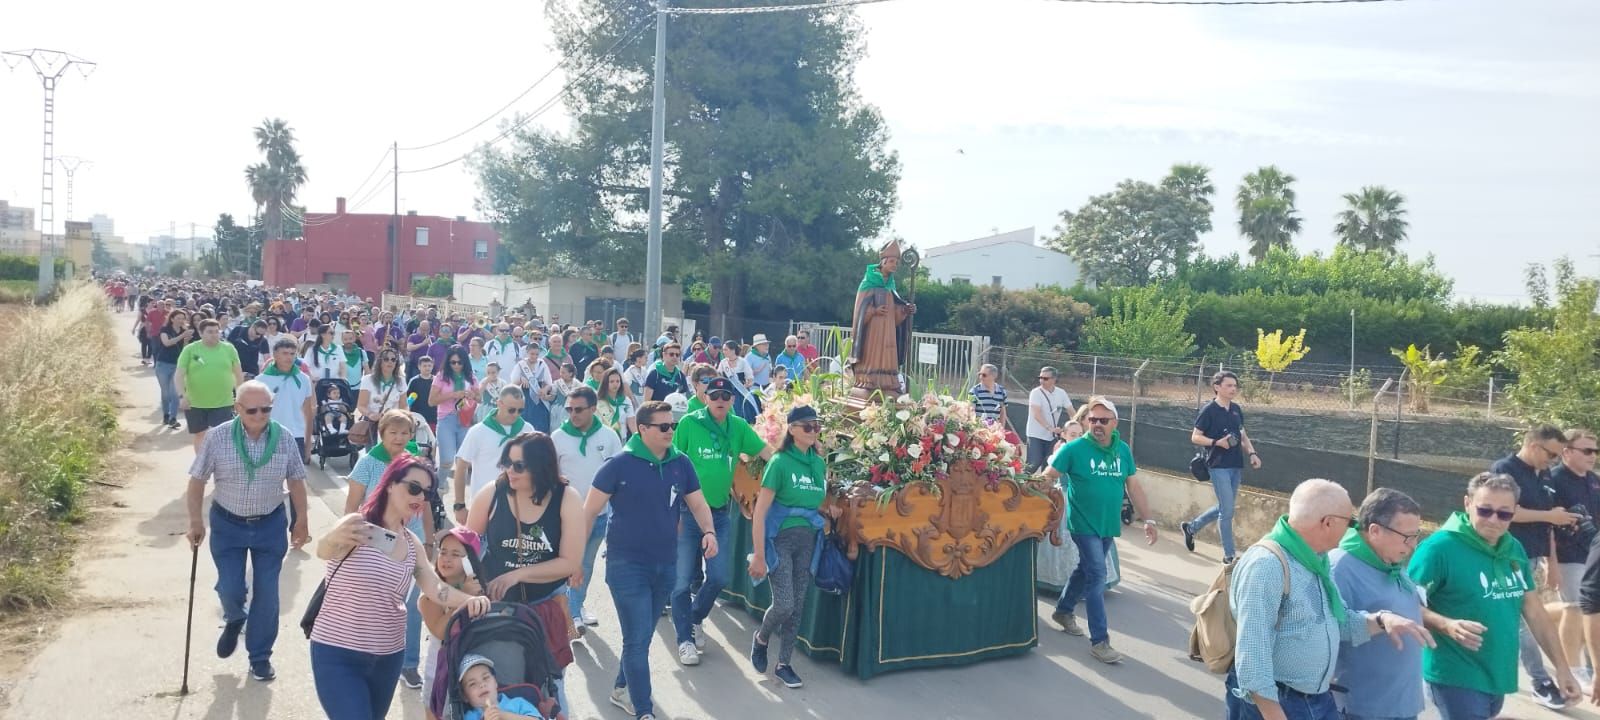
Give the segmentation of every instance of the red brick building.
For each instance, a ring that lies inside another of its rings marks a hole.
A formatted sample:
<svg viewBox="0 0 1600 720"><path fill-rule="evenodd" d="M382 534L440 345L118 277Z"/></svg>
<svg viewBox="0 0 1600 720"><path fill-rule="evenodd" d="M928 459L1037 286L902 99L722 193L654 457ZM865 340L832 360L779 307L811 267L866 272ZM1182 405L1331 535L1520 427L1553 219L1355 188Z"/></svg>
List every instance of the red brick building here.
<svg viewBox="0 0 1600 720"><path fill-rule="evenodd" d="M385 291L408 293L412 280L442 273L492 274L500 236L490 224L455 217L421 216L413 212L399 217L398 247L390 251L388 233L393 215L346 213L346 198L337 198L335 213L306 213L304 239L267 240L263 249L263 281L270 287L323 284L351 291L360 296L376 299Z"/></svg>

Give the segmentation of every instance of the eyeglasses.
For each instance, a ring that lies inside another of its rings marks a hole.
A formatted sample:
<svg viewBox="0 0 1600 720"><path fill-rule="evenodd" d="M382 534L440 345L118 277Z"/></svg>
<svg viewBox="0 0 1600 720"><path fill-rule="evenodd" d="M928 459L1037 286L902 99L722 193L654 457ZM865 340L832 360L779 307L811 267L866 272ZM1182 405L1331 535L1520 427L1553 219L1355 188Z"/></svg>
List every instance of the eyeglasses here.
<svg viewBox="0 0 1600 720"><path fill-rule="evenodd" d="M645 427L654 428L663 433L672 433L679 424L676 422L663 422L661 423L640 423L639 427L643 428Z"/></svg>
<svg viewBox="0 0 1600 720"><path fill-rule="evenodd" d="M420 496L430 491L429 488L417 482L406 480L403 484L411 496Z"/></svg>
<svg viewBox="0 0 1600 720"><path fill-rule="evenodd" d="M273 407L271 404L263 406L246 408L241 408L242 414L253 416L259 414L271 414Z"/></svg>
<svg viewBox="0 0 1600 720"><path fill-rule="evenodd" d="M1420 539L1422 533L1420 531L1416 533L1403 533L1388 526L1380 523L1375 523L1381 528L1403 538L1406 545L1415 545Z"/></svg>
<svg viewBox="0 0 1600 720"><path fill-rule="evenodd" d="M1598 452L1600 452L1600 448L1588 448L1571 447L1567 449L1570 449L1587 456L1593 456Z"/></svg>
<svg viewBox="0 0 1600 720"><path fill-rule="evenodd" d="M732 391L720 390L708 392L707 397L713 401L724 401L731 400L733 395Z"/></svg>
<svg viewBox="0 0 1600 720"><path fill-rule="evenodd" d="M811 433L816 433L820 431L821 427L819 422L807 421L794 423L792 426L804 432Z"/></svg>
<svg viewBox="0 0 1600 720"><path fill-rule="evenodd" d="M1054 380L1056 378L1053 376L1042 376L1042 375L1038 377L1039 382L1040 381Z"/></svg>
<svg viewBox="0 0 1600 720"><path fill-rule="evenodd" d="M448 362L453 365L458 365L462 364L462 361L458 359L453 359Z"/></svg>
<svg viewBox="0 0 1600 720"><path fill-rule="evenodd" d="M1354 516L1348 516L1336 514L1322 516L1322 520L1325 521L1329 518L1337 518L1345 522L1348 527L1353 529L1359 527L1359 520Z"/></svg>
<svg viewBox="0 0 1600 720"><path fill-rule="evenodd" d="M1115 421L1115 418L1107 417L1088 416L1086 419L1089 424L1094 425L1108 425Z"/></svg>
<svg viewBox="0 0 1600 720"><path fill-rule="evenodd" d="M1499 510L1491 507L1481 506L1475 507L1476 514L1481 518L1488 519L1492 517L1504 522L1510 522L1515 515L1515 510Z"/></svg>
<svg viewBox="0 0 1600 720"><path fill-rule="evenodd" d="M593 409L589 406L565 406L564 409L569 414L575 414Z"/></svg>

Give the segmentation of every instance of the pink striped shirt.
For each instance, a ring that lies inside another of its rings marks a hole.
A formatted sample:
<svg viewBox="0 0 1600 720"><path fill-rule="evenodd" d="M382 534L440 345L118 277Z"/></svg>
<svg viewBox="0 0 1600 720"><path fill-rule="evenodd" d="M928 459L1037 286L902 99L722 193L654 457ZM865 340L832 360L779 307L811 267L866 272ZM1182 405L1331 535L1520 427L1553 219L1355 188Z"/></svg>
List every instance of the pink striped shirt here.
<svg viewBox="0 0 1600 720"><path fill-rule="evenodd" d="M324 602L311 633L311 641L364 653L386 655L404 650L406 617L405 599L411 588L416 565L416 546L409 531L402 530L407 548L405 561L397 561L370 546L358 546L344 561L335 560L328 563L327 574L331 578L324 596Z"/></svg>

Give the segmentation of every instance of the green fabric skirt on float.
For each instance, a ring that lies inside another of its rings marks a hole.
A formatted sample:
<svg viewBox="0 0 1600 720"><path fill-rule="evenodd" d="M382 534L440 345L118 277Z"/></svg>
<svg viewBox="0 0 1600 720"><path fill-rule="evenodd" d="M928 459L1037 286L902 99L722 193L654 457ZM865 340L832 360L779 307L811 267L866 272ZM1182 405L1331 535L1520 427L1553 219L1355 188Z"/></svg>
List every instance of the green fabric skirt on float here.
<svg viewBox="0 0 1600 720"><path fill-rule="evenodd" d="M798 648L814 659L840 662L844 671L866 679L882 673L912 668L961 665L1024 653L1038 644L1035 590L1035 540L1019 542L992 564L956 581L920 567L896 549L862 550L856 561L853 592L837 596L810 589L800 628ZM770 603L770 591L766 584L754 585L746 572L751 549L750 522L735 512L733 519L732 575L722 598L743 605L757 618Z"/></svg>

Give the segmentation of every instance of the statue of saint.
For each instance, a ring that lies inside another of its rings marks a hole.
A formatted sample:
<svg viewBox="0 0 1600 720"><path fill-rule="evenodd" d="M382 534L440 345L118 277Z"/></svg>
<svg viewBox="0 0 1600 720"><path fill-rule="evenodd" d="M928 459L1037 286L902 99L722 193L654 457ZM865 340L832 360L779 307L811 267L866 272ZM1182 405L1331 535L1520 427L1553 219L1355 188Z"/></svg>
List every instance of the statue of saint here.
<svg viewBox="0 0 1600 720"><path fill-rule="evenodd" d="M901 249L897 241L891 240L879 251L879 263L867 267L856 297L853 316L852 355L848 363L854 374L855 396L866 397L878 390L891 397L902 391L900 374L904 353L910 342L908 321L916 307L902 299L897 291L894 274L900 262Z"/></svg>

